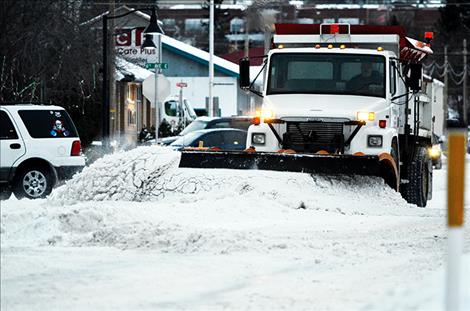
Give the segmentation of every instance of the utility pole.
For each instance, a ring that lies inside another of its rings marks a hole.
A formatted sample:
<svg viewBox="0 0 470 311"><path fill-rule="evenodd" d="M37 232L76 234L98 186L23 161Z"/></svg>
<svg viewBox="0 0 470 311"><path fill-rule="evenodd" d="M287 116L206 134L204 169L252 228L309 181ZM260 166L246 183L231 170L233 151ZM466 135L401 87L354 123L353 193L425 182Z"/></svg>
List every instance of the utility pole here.
<svg viewBox="0 0 470 311"><path fill-rule="evenodd" d="M463 91L463 121L465 125L468 125L468 103L467 84L467 73L468 75L467 68L467 43L466 39L463 39Z"/></svg>
<svg viewBox="0 0 470 311"><path fill-rule="evenodd" d="M209 32L209 91L208 116L211 117L213 116L213 97L214 75L214 66L213 62L214 50L214 0L210 0L210 9Z"/></svg>
<svg viewBox="0 0 470 311"><path fill-rule="evenodd" d="M444 106L444 122L447 122L448 116L448 47L449 46L445 45L444 50L444 96L443 100ZM447 131L447 127L445 127L445 131Z"/></svg>
<svg viewBox="0 0 470 311"><path fill-rule="evenodd" d="M158 144L159 133L160 121L160 108L158 98L158 76L160 72L159 65L161 63L162 59L162 50L161 35L162 34L158 33L157 34L153 36L156 37L156 43L157 51L156 49L155 71L155 85L154 83L155 91L155 95L154 99L155 105L155 144Z"/></svg>
<svg viewBox="0 0 470 311"><path fill-rule="evenodd" d="M248 16L245 20L245 26L244 43L244 56L245 58L249 57L249 35L250 19Z"/></svg>

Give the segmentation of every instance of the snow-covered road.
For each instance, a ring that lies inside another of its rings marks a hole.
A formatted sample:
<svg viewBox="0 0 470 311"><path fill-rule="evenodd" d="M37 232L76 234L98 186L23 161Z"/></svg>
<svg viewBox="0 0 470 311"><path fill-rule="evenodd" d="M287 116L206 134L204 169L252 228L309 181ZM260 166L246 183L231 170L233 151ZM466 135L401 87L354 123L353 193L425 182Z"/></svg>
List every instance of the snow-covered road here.
<svg viewBox="0 0 470 311"><path fill-rule="evenodd" d="M434 197L427 208L422 209L408 204L378 178L328 178L298 173L182 169L176 168L177 154L151 147L144 147L102 158L52 194L48 199L34 201L10 199L1 203L1 310L65 310L111 309L115 310L196 309L382 310L439 308L443 283L435 281L444 264L446 243L445 210L445 170L435 171ZM470 227L466 226L465 252L470 253ZM466 199L466 207L470 209L470 193ZM415 294L424 285L425 290Z"/></svg>

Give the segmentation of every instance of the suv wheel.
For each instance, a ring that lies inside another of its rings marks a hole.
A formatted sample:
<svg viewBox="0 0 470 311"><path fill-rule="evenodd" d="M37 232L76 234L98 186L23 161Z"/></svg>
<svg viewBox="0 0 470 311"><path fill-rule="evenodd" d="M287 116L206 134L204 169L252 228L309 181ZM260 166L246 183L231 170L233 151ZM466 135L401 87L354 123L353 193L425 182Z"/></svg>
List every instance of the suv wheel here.
<svg viewBox="0 0 470 311"><path fill-rule="evenodd" d="M52 175L49 170L43 167L30 167L22 170L20 174L17 177L14 187L14 192L15 196L19 199L24 198L34 199L47 197L46 196L51 193L53 185L53 180Z"/></svg>
<svg viewBox="0 0 470 311"><path fill-rule="evenodd" d="M4 186L0 186L0 200L6 200L10 198L12 192L9 187Z"/></svg>

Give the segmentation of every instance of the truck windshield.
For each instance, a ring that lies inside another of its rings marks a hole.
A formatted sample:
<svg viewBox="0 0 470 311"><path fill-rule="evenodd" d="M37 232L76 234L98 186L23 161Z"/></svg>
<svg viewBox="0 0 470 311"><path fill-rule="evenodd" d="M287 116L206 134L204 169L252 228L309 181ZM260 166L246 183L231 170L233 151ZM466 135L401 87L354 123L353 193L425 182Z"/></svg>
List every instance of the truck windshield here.
<svg viewBox="0 0 470 311"><path fill-rule="evenodd" d="M274 94L334 94L357 95L381 97L385 97L385 57L380 56L356 54L352 55L326 53L322 54L318 53L280 53L271 55L269 78L267 90L267 95Z"/></svg>

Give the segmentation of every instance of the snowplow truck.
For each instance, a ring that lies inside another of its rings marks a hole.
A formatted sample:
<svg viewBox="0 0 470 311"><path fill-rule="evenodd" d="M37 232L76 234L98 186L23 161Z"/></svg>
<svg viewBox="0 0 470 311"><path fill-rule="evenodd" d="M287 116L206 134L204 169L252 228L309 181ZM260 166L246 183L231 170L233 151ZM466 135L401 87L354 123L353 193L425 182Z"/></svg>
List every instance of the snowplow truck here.
<svg viewBox="0 0 470 311"><path fill-rule="evenodd" d="M422 89L422 60L433 52L430 47L432 33L426 33L424 42L406 37L404 28L397 26L379 26L336 24L276 24L272 42L272 47L264 58L264 65L258 76L264 75L262 90L254 90L254 81L250 81L250 60L246 58L240 60L240 87L262 97L262 106L254 118L247 135L247 149L243 152L200 149L183 151L179 167L255 169L302 172L317 174L351 174L382 177L388 185L397 191L410 203L425 207L432 194L432 162L427 150L432 147L433 127L432 108Z"/></svg>

